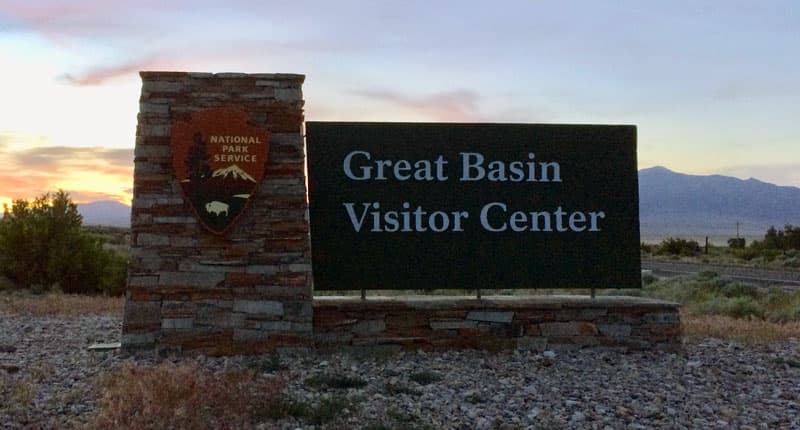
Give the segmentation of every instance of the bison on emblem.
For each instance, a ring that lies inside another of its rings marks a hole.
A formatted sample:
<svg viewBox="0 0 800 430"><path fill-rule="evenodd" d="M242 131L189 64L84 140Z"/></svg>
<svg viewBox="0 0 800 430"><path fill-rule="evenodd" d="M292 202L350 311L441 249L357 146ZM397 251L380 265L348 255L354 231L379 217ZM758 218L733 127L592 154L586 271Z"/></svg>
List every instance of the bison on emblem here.
<svg viewBox="0 0 800 430"><path fill-rule="evenodd" d="M217 201L212 201L205 204L206 212L210 214L212 213L217 216L218 216L224 213L226 217L228 214L229 205L225 203Z"/></svg>

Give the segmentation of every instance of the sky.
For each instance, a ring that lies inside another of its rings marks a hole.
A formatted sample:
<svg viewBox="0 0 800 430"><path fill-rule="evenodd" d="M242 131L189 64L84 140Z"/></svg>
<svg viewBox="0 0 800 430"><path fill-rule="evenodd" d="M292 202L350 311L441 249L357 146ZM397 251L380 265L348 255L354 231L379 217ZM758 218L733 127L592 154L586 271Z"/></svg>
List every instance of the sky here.
<svg viewBox="0 0 800 430"><path fill-rule="evenodd" d="M235 1L0 0L0 204L64 188L78 202L113 200L131 203L133 151L141 81L137 71L152 70L305 74L306 120L632 124L637 125L639 168L661 165L688 174L720 174L800 187L800 1L701 0L693 1L415 1Z"/></svg>

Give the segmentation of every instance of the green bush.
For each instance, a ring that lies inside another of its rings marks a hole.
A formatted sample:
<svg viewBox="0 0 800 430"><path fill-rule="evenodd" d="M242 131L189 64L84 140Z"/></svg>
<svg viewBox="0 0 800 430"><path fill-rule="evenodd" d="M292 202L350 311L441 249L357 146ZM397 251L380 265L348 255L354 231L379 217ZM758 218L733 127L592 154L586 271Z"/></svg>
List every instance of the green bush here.
<svg viewBox="0 0 800 430"><path fill-rule="evenodd" d="M651 273L643 273L642 276L642 284L646 286L651 284L657 281L658 279L656 276Z"/></svg>
<svg viewBox="0 0 800 430"><path fill-rule="evenodd" d="M755 317L760 318L764 318L764 312L761 308L758 303L746 297L715 297L710 300L702 304L700 307L702 313L723 315L735 318Z"/></svg>
<svg viewBox="0 0 800 430"><path fill-rule="evenodd" d="M658 247L656 254L661 255L692 256L700 255L701 249L697 241L675 238L668 238L661 242Z"/></svg>
<svg viewBox="0 0 800 430"><path fill-rule="evenodd" d="M729 246L729 248L734 249L744 249L746 245L746 240L743 238L729 238L727 242Z"/></svg>
<svg viewBox="0 0 800 430"><path fill-rule="evenodd" d="M126 268L125 258L113 252L104 249L102 241L82 229L82 218L67 192L61 191L52 194L47 193L31 201L15 199L11 208L5 207L3 217L0 221L0 273L12 279L18 286L62 291L68 293L102 293L117 295L124 291Z"/></svg>
<svg viewBox="0 0 800 430"><path fill-rule="evenodd" d="M740 297L744 298L757 299L762 295L758 288L753 285L735 281L733 282L722 284L719 289L722 295L728 298L735 298Z"/></svg>
<svg viewBox="0 0 800 430"><path fill-rule="evenodd" d="M800 258L796 257L790 257L792 258L787 258L783 263L783 267L795 269L800 267Z"/></svg>
<svg viewBox="0 0 800 430"><path fill-rule="evenodd" d="M766 289L742 282L722 277L713 272L702 272L694 275L658 280L649 284L645 284L641 292L645 296L674 301L682 304L686 310L697 313L722 315L738 318L757 318L775 322L800 321L800 291L789 291L779 288Z"/></svg>
<svg viewBox="0 0 800 430"><path fill-rule="evenodd" d="M306 378L305 383L310 386L316 388L348 389L353 388L362 388L367 385L367 381L359 377L333 374L321 374Z"/></svg>
<svg viewBox="0 0 800 430"><path fill-rule="evenodd" d="M753 242L750 247L742 249L733 249L733 255L743 260L750 261L762 255L761 250L757 247L758 242Z"/></svg>

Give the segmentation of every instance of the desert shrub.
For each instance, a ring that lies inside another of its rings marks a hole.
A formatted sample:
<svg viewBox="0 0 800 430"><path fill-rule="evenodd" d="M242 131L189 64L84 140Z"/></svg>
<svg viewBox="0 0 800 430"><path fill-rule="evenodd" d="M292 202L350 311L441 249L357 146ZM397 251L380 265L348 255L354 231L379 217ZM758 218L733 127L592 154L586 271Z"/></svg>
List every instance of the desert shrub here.
<svg viewBox="0 0 800 430"><path fill-rule="evenodd" d="M21 287L37 287L43 290L58 290L68 293L105 293L115 295L121 294L124 288L126 269L126 258L103 248L103 242L82 229L82 218L67 192L59 191L53 194L47 193L31 201L15 199L11 208L5 207L3 217L0 221L0 273L8 277Z"/></svg>
<svg viewBox="0 0 800 430"><path fill-rule="evenodd" d="M738 258L748 261L750 261L760 256L761 255L761 251L758 246L758 242L753 242L750 247L742 249L737 249L733 250L733 255Z"/></svg>
<svg viewBox="0 0 800 430"><path fill-rule="evenodd" d="M719 286L719 291L724 297L733 298L741 297L753 299L758 299L762 294L758 287L754 285L740 282L723 282Z"/></svg>
<svg viewBox="0 0 800 430"><path fill-rule="evenodd" d="M701 313L721 315L737 318L752 317L763 318L764 312L756 301L746 297L715 297L701 305Z"/></svg>
<svg viewBox="0 0 800 430"><path fill-rule="evenodd" d="M255 421L262 422L269 420L276 420L287 417L292 417L304 422L307 422L314 425L323 425L353 411L356 407L355 403L347 398L337 397L326 397L315 403L294 400L281 397L275 397L258 403L254 415Z"/></svg>
<svg viewBox="0 0 800 430"><path fill-rule="evenodd" d="M276 352L272 352L269 356L265 357L256 356L249 359L245 362L248 368L254 371L264 373L274 373L288 368L281 360L280 355Z"/></svg>
<svg viewBox="0 0 800 430"><path fill-rule="evenodd" d="M644 286L642 292L643 295L650 297L673 301L686 305L704 302L714 293L708 287L708 280L705 280L696 275L692 277L683 277L663 279Z"/></svg>
<svg viewBox="0 0 800 430"><path fill-rule="evenodd" d="M768 320L776 322L800 321L800 292L794 291L789 291L779 288L771 288L765 295L764 300L765 306L768 311L766 317Z"/></svg>
<svg viewBox="0 0 800 430"><path fill-rule="evenodd" d="M706 315L718 315L736 318L756 318L776 322L800 321L800 291L789 291L778 288L767 290L754 285L722 277L713 272L702 272L694 275L659 280L643 286L642 295L673 301L683 304L685 309L691 313Z"/></svg>
<svg viewBox="0 0 800 430"><path fill-rule="evenodd" d="M352 410L355 406L351 401L345 398L337 397L331 397L329 398L324 398L316 405L308 410L307 415L303 417L312 424L317 425L323 425L333 420L338 417L343 415Z"/></svg>
<svg viewBox="0 0 800 430"><path fill-rule="evenodd" d="M434 371L422 371L416 372L410 375L409 379L421 385L428 385L441 380L442 376Z"/></svg>
<svg viewBox="0 0 800 430"><path fill-rule="evenodd" d="M746 240L743 238L729 238L727 242L729 246L729 248L734 249L744 249L746 245Z"/></svg>
<svg viewBox="0 0 800 430"><path fill-rule="evenodd" d="M415 389L409 385L401 383L385 383L384 389L387 395L392 396L400 395L404 394L406 395L417 396L423 393Z"/></svg>
<svg viewBox="0 0 800 430"><path fill-rule="evenodd" d="M305 379L305 383L310 386L316 388L348 389L353 388L362 388L367 385L367 381L361 378L343 375L327 374L323 374L319 375L315 375Z"/></svg>
<svg viewBox="0 0 800 430"><path fill-rule="evenodd" d="M642 284L645 285L649 285L658 280L656 276L651 273L643 273L642 276Z"/></svg>
<svg viewBox="0 0 800 430"><path fill-rule="evenodd" d="M250 370L230 370L216 374L202 368L193 361L179 364L164 362L153 367L145 368L129 364L105 377L102 383L102 395L99 401L99 411L92 424L95 429L223 429L252 427L256 411L265 409L268 404L281 402L281 392L286 382L278 377L260 377Z"/></svg>
<svg viewBox="0 0 800 430"><path fill-rule="evenodd" d="M697 241L677 238L668 238L661 242L658 246L656 254L661 255L690 256L695 256L701 253L701 249Z"/></svg>
<svg viewBox="0 0 800 430"><path fill-rule="evenodd" d="M783 263L783 267L790 268L800 268L800 258L796 257L792 257L785 259Z"/></svg>

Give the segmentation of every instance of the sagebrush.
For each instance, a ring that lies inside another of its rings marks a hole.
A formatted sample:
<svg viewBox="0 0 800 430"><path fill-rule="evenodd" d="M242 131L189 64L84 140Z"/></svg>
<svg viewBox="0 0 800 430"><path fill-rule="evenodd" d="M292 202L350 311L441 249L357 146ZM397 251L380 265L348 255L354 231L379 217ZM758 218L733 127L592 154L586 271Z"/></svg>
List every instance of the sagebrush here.
<svg viewBox="0 0 800 430"><path fill-rule="evenodd" d="M82 228L82 217L67 192L60 190L55 193L47 193L31 201L20 199L14 201L11 207L4 206L3 216L0 220L0 275L8 276L18 287L46 290L57 290L69 293L104 293L119 296L124 290L126 271L126 259L115 252L104 248L102 239L88 233Z"/></svg>

